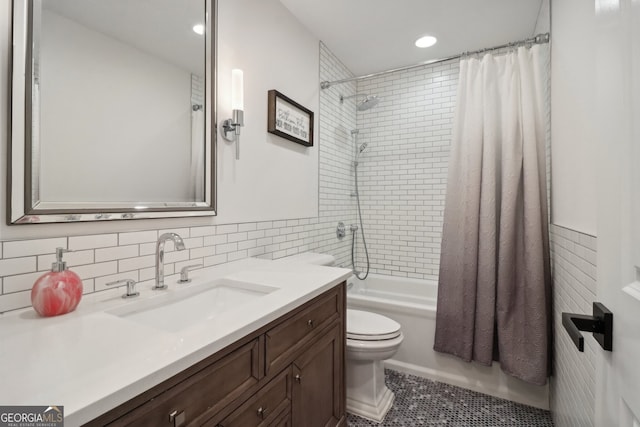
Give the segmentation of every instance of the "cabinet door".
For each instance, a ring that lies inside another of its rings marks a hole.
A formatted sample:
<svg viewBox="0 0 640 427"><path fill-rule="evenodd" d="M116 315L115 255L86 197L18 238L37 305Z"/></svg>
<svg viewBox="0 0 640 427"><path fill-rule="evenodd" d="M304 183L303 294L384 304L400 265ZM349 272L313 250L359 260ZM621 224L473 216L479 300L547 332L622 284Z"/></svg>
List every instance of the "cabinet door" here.
<svg viewBox="0 0 640 427"><path fill-rule="evenodd" d="M319 427L336 426L344 422L345 411L343 403L344 399L344 338L341 323L336 323L328 332L312 345L299 357L293 363L292 423L295 427Z"/></svg>
<svg viewBox="0 0 640 427"><path fill-rule="evenodd" d="M274 425L280 418L282 413L290 413L291 391L291 369L286 369L222 421L216 424L208 423L206 425L216 425L216 427L262 427Z"/></svg>

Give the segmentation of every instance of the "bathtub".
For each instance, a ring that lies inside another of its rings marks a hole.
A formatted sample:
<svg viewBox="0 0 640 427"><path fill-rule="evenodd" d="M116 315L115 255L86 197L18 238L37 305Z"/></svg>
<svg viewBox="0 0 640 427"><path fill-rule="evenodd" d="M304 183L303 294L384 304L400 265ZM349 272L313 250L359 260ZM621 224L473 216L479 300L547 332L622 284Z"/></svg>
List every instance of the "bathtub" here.
<svg viewBox="0 0 640 427"><path fill-rule="evenodd" d="M387 368L430 379L544 409L549 409L548 386L541 387L528 384L505 374L501 371L498 362L489 367L473 363L466 363L454 357L435 352L432 347L434 343L437 288L437 282L414 279L370 274L364 282L352 276L348 281L347 307L369 311L384 315L400 323L405 338L394 358L384 362Z"/></svg>

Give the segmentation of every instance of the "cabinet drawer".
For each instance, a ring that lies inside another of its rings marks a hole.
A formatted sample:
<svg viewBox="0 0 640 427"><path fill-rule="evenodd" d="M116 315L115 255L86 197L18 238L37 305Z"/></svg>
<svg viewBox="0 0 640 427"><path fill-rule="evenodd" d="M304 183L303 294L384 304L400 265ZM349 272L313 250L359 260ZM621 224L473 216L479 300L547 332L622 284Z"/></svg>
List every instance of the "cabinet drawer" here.
<svg viewBox="0 0 640 427"><path fill-rule="evenodd" d="M343 302L338 291L340 287L331 291L308 304L305 308L266 333L265 370L267 374L272 371L276 371L290 363L293 356L300 348L308 343L310 339L340 316Z"/></svg>
<svg viewBox="0 0 640 427"><path fill-rule="evenodd" d="M268 426L280 420L283 410L289 415L291 406L291 368L284 371L272 380L255 395L233 412L227 417L216 425L218 427L259 427Z"/></svg>
<svg viewBox="0 0 640 427"><path fill-rule="evenodd" d="M251 387L258 383L259 377L259 339L256 338L193 375L146 403L113 422L108 426L147 426L152 427L198 425L224 407L232 402Z"/></svg>

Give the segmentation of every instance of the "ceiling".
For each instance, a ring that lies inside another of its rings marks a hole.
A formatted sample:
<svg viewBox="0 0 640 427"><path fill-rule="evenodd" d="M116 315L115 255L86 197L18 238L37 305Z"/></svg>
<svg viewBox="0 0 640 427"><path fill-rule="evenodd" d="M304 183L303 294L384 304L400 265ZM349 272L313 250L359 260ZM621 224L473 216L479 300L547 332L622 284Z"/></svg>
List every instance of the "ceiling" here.
<svg viewBox="0 0 640 427"><path fill-rule="evenodd" d="M205 22L205 0L107 0L43 0L43 9L50 10L75 21L94 30L151 54L199 75L204 75L205 53L205 44L204 37L193 32L193 25Z"/></svg>
<svg viewBox="0 0 640 427"><path fill-rule="evenodd" d="M280 0L313 34L325 43L330 50L357 76L414 64L431 59L440 58L529 38L533 34L542 0L314 0ZM422 49L415 47L414 43L417 38L426 34L438 37L438 43L433 47Z"/></svg>

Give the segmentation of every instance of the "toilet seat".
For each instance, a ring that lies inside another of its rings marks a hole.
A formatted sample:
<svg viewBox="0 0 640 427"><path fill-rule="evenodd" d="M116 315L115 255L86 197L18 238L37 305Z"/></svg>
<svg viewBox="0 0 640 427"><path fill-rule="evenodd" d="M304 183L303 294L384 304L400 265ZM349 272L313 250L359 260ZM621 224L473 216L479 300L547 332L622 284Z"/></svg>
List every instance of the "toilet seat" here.
<svg viewBox="0 0 640 427"><path fill-rule="evenodd" d="M368 341L378 341L393 340L401 335L401 328L400 324L389 318L375 313L351 309L347 309L347 339L351 340Z"/></svg>

